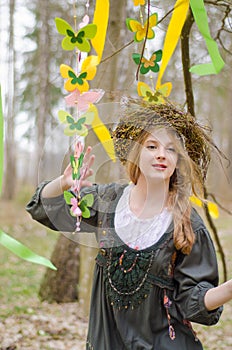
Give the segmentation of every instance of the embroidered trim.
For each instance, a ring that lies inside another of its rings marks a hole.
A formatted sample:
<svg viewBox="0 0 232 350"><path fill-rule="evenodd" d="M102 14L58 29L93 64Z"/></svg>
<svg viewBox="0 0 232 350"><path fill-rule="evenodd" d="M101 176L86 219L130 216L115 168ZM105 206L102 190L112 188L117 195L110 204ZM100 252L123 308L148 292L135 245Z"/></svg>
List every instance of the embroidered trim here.
<svg viewBox="0 0 232 350"><path fill-rule="evenodd" d="M105 275L106 286L107 294L110 300L111 304L118 308L127 308L131 307L132 309L138 306L148 295L152 287L152 283L147 279L154 259L154 252L133 251L119 246L118 248L110 249L108 262Z"/></svg>
<svg viewBox="0 0 232 350"><path fill-rule="evenodd" d="M192 326L191 322L185 319L183 321L184 326L185 325L189 328L193 335L196 342L200 341L199 340L197 336L197 332L195 331L194 330Z"/></svg>
<svg viewBox="0 0 232 350"><path fill-rule="evenodd" d="M175 333L175 331L173 325L171 323L171 317L169 313L169 308L171 307L172 303L172 302L168 297L166 291L166 289L164 289L164 298L163 303L166 310L166 312L169 328L169 336L171 340L174 340L176 338Z"/></svg>

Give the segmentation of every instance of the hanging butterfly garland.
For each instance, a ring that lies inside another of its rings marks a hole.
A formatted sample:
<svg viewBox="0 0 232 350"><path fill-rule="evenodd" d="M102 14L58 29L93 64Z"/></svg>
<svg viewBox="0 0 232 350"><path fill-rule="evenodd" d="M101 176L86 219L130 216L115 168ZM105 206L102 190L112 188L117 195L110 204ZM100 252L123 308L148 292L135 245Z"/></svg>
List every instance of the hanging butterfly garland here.
<svg viewBox="0 0 232 350"><path fill-rule="evenodd" d="M109 0L96 0L96 4L93 23L89 23L88 9L89 7L89 1L87 0L86 7L86 13L81 22L77 27L76 16L74 13L74 28L62 18L56 18L55 22L57 30L63 37L61 45L64 50L69 51L75 50L76 59L75 68L65 64L61 64L60 69L60 73L64 81L64 88L69 94L65 96L65 102L68 107L74 107L74 113L73 115L65 110L58 111L58 118L61 124L65 126L64 130L64 134L70 137L75 137L75 154L70 156L70 162L72 169L72 177L73 181L72 192L64 191L64 197L66 202L70 207L70 211L71 215L76 217L76 231L80 230L81 217L87 218L90 214L89 208L93 203L93 195L89 194L81 199L80 194L81 181L85 178L86 173L88 170L84 163L85 154L83 150L83 146L79 138L85 138L88 134L88 129L91 126L113 161L115 158L113 144L108 130L99 117L97 109L94 105L100 101L104 94L103 89L90 89L89 85L89 81L93 80L97 71L97 67L101 60L105 40L109 14ZM92 47L96 50L96 55L88 55ZM107 148L105 145L106 139L108 142ZM86 56L83 60L82 53Z"/></svg>
<svg viewBox="0 0 232 350"><path fill-rule="evenodd" d="M217 44L211 36L209 28L207 14L203 0L176 0L171 18L164 41L162 61L158 74L155 90L161 89L162 85L161 80L178 42L190 7L191 8L195 22L199 30L205 41L207 49L209 54L210 62L196 65L190 68L190 72L200 75L204 75L217 74L221 71L225 64L219 52ZM146 29L145 41L151 37L152 24L154 24L152 15L149 17L150 11L150 0L147 0L148 18L144 26L138 24L138 23L128 20L127 23L128 28L136 33L135 41L139 39L143 32L141 26ZM136 76L137 81L139 69L141 74L144 74L140 68L143 59L147 60L143 56L144 48L139 62L140 63L135 62L139 65ZM142 6L146 5L146 0L133 0L135 6ZM149 24L149 18L151 19L151 24Z"/></svg>
<svg viewBox="0 0 232 350"><path fill-rule="evenodd" d="M153 73L158 73L160 69L159 65L162 59L163 53L161 49L154 51L150 56L150 58L145 57L144 54L145 50L147 53L147 40L155 39L155 32L153 28L158 24L158 13L150 14L150 1L148 0L147 5L147 19L143 25L143 12L141 6L143 6L147 3L144 1L134 1L134 6L140 6L140 18L141 22L131 18L127 18L126 21L127 28L134 33L134 41L139 42L143 41L143 47L141 53L133 53L132 56L133 61L138 65L136 76L136 80L139 80L139 73L142 75L149 73L149 77L152 85L152 89L145 83L138 81L137 90L139 96L143 97L143 99L152 103L165 103L165 98L168 97L171 91L172 87L171 83L169 82L160 87L156 89L153 86Z"/></svg>

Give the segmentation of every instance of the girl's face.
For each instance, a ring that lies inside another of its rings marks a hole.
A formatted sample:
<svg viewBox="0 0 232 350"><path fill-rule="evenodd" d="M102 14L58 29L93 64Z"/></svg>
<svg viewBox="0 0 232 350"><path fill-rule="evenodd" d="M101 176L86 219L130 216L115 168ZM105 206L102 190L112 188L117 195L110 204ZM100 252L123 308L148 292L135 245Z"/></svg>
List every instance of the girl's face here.
<svg viewBox="0 0 232 350"><path fill-rule="evenodd" d="M176 168L178 156L175 146L174 136L170 132L168 133L166 129L162 128L153 130L145 140L142 146L139 160L140 176L144 176L148 182L156 180L169 181Z"/></svg>

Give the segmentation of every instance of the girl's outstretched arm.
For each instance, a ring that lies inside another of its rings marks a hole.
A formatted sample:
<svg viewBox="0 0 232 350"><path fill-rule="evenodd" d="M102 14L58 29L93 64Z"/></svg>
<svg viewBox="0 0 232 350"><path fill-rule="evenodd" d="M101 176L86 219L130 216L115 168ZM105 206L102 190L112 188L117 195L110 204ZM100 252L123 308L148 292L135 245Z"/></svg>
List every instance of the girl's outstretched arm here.
<svg viewBox="0 0 232 350"><path fill-rule="evenodd" d="M210 289L206 292L204 300L206 308L210 311L215 309L232 300L232 280L230 280L222 284L217 287Z"/></svg>
<svg viewBox="0 0 232 350"><path fill-rule="evenodd" d="M49 198L56 197L60 195L65 191L71 188L73 184L72 173L72 169L71 164L69 164L62 175L50 182L43 188L42 193L42 197L45 198ZM92 148L89 146L86 151L85 154L82 168L85 169L84 177L82 179L81 183L81 187L88 186L92 186L91 182L86 179L93 174L93 170L91 168L93 164L95 157L94 155L90 155Z"/></svg>

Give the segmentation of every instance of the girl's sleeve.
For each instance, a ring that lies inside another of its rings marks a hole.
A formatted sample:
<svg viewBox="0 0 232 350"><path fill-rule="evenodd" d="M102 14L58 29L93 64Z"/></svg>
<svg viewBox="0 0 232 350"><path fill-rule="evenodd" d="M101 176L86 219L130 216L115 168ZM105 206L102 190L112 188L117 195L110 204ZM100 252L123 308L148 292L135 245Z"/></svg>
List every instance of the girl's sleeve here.
<svg viewBox="0 0 232 350"><path fill-rule="evenodd" d="M70 206L66 204L63 195L57 197L51 198L42 198L41 193L44 188L48 182L42 182L38 187L35 193L29 203L27 204L26 209L31 215L33 219L50 228L53 230L67 232L71 232L75 231L76 225L76 218L70 214ZM90 218L86 220L82 220L81 225L81 230L88 232L93 232L95 229L97 221L97 196L96 191L97 185L92 185L94 186L84 188L81 192L81 197L88 193L92 193L94 196L94 203L90 211Z"/></svg>
<svg viewBox="0 0 232 350"><path fill-rule="evenodd" d="M203 227L195 231L196 236L196 240L193 246L191 253L188 255L181 254L180 259L177 259L177 261L174 273L174 277L177 288L174 297L176 305L184 319L190 321L206 325L212 325L217 323L224 308L221 307L211 311L207 310L204 303L204 296L208 290L217 286L218 284L218 269L216 255L213 243L209 234L206 228Z"/></svg>

